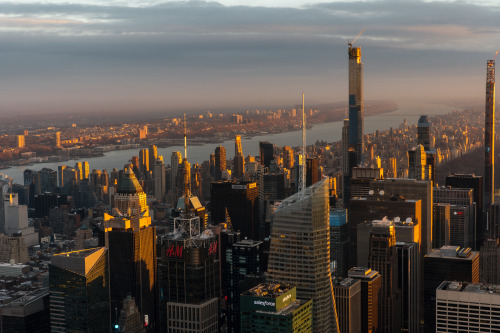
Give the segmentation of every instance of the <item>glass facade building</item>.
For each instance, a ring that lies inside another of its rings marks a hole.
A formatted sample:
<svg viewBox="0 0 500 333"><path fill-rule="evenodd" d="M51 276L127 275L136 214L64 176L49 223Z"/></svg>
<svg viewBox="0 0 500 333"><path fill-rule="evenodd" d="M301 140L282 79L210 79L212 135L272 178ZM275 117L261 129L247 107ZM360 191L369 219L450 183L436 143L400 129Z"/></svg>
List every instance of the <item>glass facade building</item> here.
<svg viewBox="0 0 500 333"><path fill-rule="evenodd" d="M298 299L312 299L314 303L313 310L313 332L338 332L337 319L335 309L330 269L330 245L328 181L324 178L323 180L304 190L284 200L276 210L273 217L270 250L268 266L268 277L271 282L280 283L284 282L296 286Z"/></svg>

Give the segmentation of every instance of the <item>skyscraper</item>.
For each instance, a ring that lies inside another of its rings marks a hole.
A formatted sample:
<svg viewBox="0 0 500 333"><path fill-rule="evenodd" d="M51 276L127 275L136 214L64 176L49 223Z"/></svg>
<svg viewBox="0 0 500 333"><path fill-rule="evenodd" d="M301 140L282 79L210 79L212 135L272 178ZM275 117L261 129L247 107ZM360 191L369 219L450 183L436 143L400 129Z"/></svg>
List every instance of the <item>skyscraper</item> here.
<svg viewBox="0 0 500 333"><path fill-rule="evenodd" d="M145 180L145 174L150 171L150 166L149 161L150 163L149 156L149 150L145 148L139 151L139 170L141 174L141 177L144 177Z"/></svg>
<svg viewBox="0 0 500 333"><path fill-rule="evenodd" d="M419 286L421 282L419 280L420 272L418 243L396 242L396 246L398 255L398 287L401 292L401 332L418 332L419 328L419 299Z"/></svg>
<svg viewBox="0 0 500 333"><path fill-rule="evenodd" d="M215 150L215 180L221 180L223 171L226 170L226 149L222 146L218 146Z"/></svg>
<svg viewBox="0 0 500 333"><path fill-rule="evenodd" d="M418 121L417 130L417 142L418 144L423 146L425 150L425 151L429 151L431 148L430 127L430 123L429 119L427 115L421 115Z"/></svg>
<svg viewBox="0 0 500 333"><path fill-rule="evenodd" d="M268 168L269 168L271 160L275 159L274 158L274 146L273 144L266 141L267 142L259 142L259 146L260 164Z"/></svg>
<svg viewBox="0 0 500 333"><path fill-rule="evenodd" d="M338 328L330 269L329 234L329 223L328 218L329 212L328 183L327 178L301 191L282 201L281 205L276 209L273 219L269 260L268 267L268 275L271 282L283 282L297 286L298 297L302 299L313 299L313 332L338 332Z"/></svg>
<svg viewBox="0 0 500 333"><path fill-rule="evenodd" d="M356 152L356 158L355 165L350 165L351 168L358 165L361 163L364 146L363 140L364 122L363 83L363 64L361 61L361 47L353 47L350 42L348 51L349 57L349 147L354 149Z"/></svg>
<svg viewBox="0 0 500 333"><path fill-rule="evenodd" d="M148 208L146 197L148 196L144 192L135 175L130 168L126 168L122 179L118 187L117 192L114 197L114 207L120 210L121 213L126 214L130 211L130 214L139 215L150 208Z"/></svg>
<svg viewBox="0 0 500 333"><path fill-rule="evenodd" d="M154 189L154 194L156 199L161 202L164 202L165 198L166 188L165 169L165 165L163 161L163 157L161 155L156 158L153 169Z"/></svg>
<svg viewBox="0 0 500 333"><path fill-rule="evenodd" d="M149 164L151 171L153 168L157 158L158 158L157 147L157 146L153 144L151 145L150 145L148 153L149 157Z"/></svg>
<svg viewBox="0 0 500 333"><path fill-rule="evenodd" d="M171 190L176 190L178 173L180 166L182 163L182 157L181 152L177 151L173 151L171 155L171 178L170 182Z"/></svg>
<svg viewBox="0 0 500 333"><path fill-rule="evenodd" d="M332 282L335 296L337 316L339 324L339 333L361 333L361 280L350 278L334 278Z"/></svg>
<svg viewBox="0 0 500 333"><path fill-rule="evenodd" d="M332 209L330 213L330 267L332 275L336 277L347 277L349 266L348 267L349 259L349 226L347 222L347 209Z"/></svg>
<svg viewBox="0 0 500 333"><path fill-rule="evenodd" d="M348 275L350 278L359 279L361 282L361 332L378 332L379 328L379 303L380 291L382 283L382 277L378 272L369 268L355 267L349 270Z"/></svg>
<svg viewBox="0 0 500 333"><path fill-rule="evenodd" d="M147 212L142 216L137 215L130 217L113 217L107 214L104 215L105 244L109 252L109 261L110 293L112 313L112 324L116 325L119 320L118 316L122 308L124 299L128 296L132 296L135 300L141 316L142 325L150 331L155 331L157 315L157 300L156 296L157 288L156 228L151 225L151 219Z"/></svg>
<svg viewBox="0 0 500 333"><path fill-rule="evenodd" d="M103 247L57 254L52 256L49 271L51 332L110 332L110 317L108 263L108 251Z"/></svg>
<svg viewBox="0 0 500 333"><path fill-rule="evenodd" d="M486 92L485 113L485 173L484 186L485 194L484 199L485 209L489 212L489 207L494 201L494 167L495 123L495 60L487 60Z"/></svg>
<svg viewBox="0 0 500 333"><path fill-rule="evenodd" d="M233 161L233 179L235 179L242 180L244 175L244 168L245 162L241 144L241 137L240 135L236 135L235 140L235 153Z"/></svg>
<svg viewBox="0 0 500 333"><path fill-rule="evenodd" d="M382 284L379 307L380 319L380 332L385 332L390 333L400 331L401 320L400 316L401 306L401 295L398 286L398 259L396 245L396 237L393 221L383 221L373 221L370 236L369 244L370 248L369 261L370 268L379 271L382 277Z"/></svg>

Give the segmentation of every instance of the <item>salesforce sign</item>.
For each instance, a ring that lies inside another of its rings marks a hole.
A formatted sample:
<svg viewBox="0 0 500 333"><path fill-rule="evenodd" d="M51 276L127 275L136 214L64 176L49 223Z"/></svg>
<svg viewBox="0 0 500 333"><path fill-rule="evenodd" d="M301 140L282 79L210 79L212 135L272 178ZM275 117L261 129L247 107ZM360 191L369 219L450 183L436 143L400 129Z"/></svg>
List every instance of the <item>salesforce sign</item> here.
<svg viewBox="0 0 500 333"><path fill-rule="evenodd" d="M273 312L277 312L294 301L295 301L296 297L296 289L295 287L291 289L278 296L275 296L271 294L264 296L257 296L251 293L251 291L243 294L240 297L240 306L242 311L258 311Z"/></svg>

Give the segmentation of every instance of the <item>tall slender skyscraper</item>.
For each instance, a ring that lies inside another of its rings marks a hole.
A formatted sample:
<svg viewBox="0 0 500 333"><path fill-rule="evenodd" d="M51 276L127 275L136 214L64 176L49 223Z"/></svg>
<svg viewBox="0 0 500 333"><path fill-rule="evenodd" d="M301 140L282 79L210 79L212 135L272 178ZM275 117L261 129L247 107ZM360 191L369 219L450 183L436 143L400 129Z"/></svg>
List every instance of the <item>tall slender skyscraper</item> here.
<svg viewBox="0 0 500 333"><path fill-rule="evenodd" d="M361 61L361 47L353 47L350 42L348 51L349 57L349 147L355 149L356 153L356 158L355 165L351 165L351 167L357 166L361 162L364 146L363 142L364 122L363 115L364 111L363 96L363 64Z"/></svg>
<svg viewBox="0 0 500 333"><path fill-rule="evenodd" d="M233 162L233 179L235 179L242 180L242 179L244 175L244 168L245 162L243 152L242 153L241 137L240 135L236 135L235 140L235 154Z"/></svg>
<svg viewBox="0 0 500 333"><path fill-rule="evenodd" d="M226 149L222 146L218 146L215 150L215 180L218 180L222 179L222 174L225 169L226 171Z"/></svg>
<svg viewBox="0 0 500 333"><path fill-rule="evenodd" d="M486 210L488 211L490 206L494 201L494 150L495 128L495 60L487 60L487 67L486 90L485 115L485 178L484 182L485 194L485 199L484 201Z"/></svg>
<svg viewBox="0 0 500 333"><path fill-rule="evenodd" d="M276 209L273 219L269 260L268 267L269 281L277 283L288 283L297 287L297 296L302 299L313 299L313 332L338 332L338 328L330 269L329 232L329 204L328 189L329 183L327 179L323 180L300 192L282 201L281 205Z"/></svg>

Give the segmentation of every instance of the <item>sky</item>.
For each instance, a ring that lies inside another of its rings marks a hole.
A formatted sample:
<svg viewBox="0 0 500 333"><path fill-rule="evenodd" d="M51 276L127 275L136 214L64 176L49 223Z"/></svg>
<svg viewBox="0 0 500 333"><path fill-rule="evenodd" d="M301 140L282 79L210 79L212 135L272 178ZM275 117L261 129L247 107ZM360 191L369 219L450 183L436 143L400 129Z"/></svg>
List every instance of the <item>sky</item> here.
<svg viewBox="0 0 500 333"><path fill-rule="evenodd" d="M254 0L250 3L239 0L205 1L123 0L19 0L0 2L0 114L59 112L134 112L196 110L202 111L229 108L239 111L255 107L285 107L300 103L302 91L306 96L306 103L317 104L347 101L347 45L363 28L367 29L354 45L361 47L364 66L364 92L366 100L385 99L394 100L483 103L485 86L486 60L493 58L500 47L500 2L491 0L477 1L370 0L358 1Z"/></svg>

